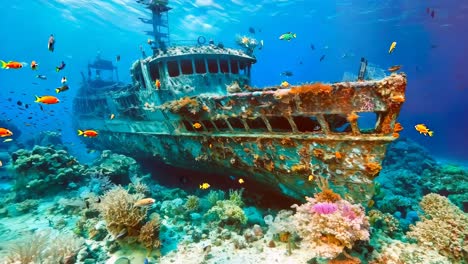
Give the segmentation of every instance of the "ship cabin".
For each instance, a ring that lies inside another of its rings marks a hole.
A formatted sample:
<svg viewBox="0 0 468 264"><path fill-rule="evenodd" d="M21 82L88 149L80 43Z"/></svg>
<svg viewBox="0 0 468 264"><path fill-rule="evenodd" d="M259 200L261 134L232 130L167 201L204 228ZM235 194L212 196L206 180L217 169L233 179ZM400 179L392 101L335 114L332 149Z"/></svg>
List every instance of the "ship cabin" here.
<svg viewBox="0 0 468 264"><path fill-rule="evenodd" d="M135 62L132 67L131 71L134 85L136 84L137 89L145 90L156 91L156 100L157 104L161 104L165 102L189 96L196 96L202 94L208 94L227 95L227 86L236 83L241 87L250 84L251 66L256 62L255 58L248 55L239 50L230 49L213 45L202 46L188 47L184 46L180 47L170 47L166 51Z"/></svg>

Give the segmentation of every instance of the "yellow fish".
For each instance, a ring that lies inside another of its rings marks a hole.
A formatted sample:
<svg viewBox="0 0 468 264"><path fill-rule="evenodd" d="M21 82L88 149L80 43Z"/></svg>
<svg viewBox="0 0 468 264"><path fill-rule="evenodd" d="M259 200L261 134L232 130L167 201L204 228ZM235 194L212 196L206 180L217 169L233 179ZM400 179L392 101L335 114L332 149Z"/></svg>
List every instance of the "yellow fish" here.
<svg viewBox="0 0 468 264"><path fill-rule="evenodd" d="M199 185L199 188L204 190L209 188L211 186L207 183L203 183Z"/></svg>
<svg viewBox="0 0 468 264"><path fill-rule="evenodd" d="M417 124L416 126L415 124L415 129L419 132L421 133L419 134L424 134L425 136L429 135L431 138L433 135L433 131L429 130L424 124Z"/></svg>
<svg viewBox="0 0 468 264"><path fill-rule="evenodd" d="M396 47L397 43L398 42L393 41L395 42L392 42L388 52L389 52L389 54L393 52Z"/></svg>
<svg viewBox="0 0 468 264"><path fill-rule="evenodd" d="M245 181L241 178L237 181L241 184L245 183L243 182Z"/></svg>
<svg viewBox="0 0 468 264"><path fill-rule="evenodd" d="M308 176L308 181L312 181L314 178L314 176L312 174Z"/></svg>
<svg viewBox="0 0 468 264"><path fill-rule="evenodd" d="M193 124L193 127L196 129L200 129L202 127L200 123L197 122Z"/></svg>
<svg viewBox="0 0 468 264"><path fill-rule="evenodd" d="M287 81L283 81L280 86L284 88L291 86L290 85Z"/></svg>

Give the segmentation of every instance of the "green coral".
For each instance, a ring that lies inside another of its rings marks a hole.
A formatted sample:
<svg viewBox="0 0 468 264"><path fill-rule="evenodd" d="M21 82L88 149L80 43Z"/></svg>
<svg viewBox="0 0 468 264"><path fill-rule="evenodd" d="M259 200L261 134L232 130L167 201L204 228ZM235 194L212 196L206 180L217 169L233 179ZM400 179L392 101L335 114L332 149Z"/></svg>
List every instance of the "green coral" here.
<svg viewBox="0 0 468 264"><path fill-rule="evenodd" d="M206 198L208 201L212 206L216 204L218 202L216 201L224 200L225 194L223 191L219 190L218 191L210 190L210 191L206 196Z"/></svg>
<svg viewBox="0 0 468 264"><path fill-rule="evenodd" d="M429 169L424 170L421 176L421 181L423 185L427 192L438 193L448 197L454 204L463 209L463 202L468 201L468 171L462 167L455 165L443 165L445 166L438 167L434 169L428 170Z"/></svg>
<svg viewBox="0 0 468 264"><path fill-rule="evenodd" d="M247 223L247 218L244 212L241 207L234 202L230 200L225 200L221 201L218 201L215 206L214 206L204 215L208 218L211 219L216 223L220 225L239 226Z"/></svg>
<svg viewBox="0 0 468 264"><path fill-rule="evenodd" d="M244 189L239 189L241 190L229 190L229 200L231 201L238 206L242 207L244 204L243 199L242 201L242 196Z"/></svg>
<svg viewBox="0 0 468 264"><path fill-rule="evenodd" d="M198 210L198 209L200 205L199 198L197 196L191 195L187 197L187 200L184 206L185 208L188 212L192 212Z"/></svg>

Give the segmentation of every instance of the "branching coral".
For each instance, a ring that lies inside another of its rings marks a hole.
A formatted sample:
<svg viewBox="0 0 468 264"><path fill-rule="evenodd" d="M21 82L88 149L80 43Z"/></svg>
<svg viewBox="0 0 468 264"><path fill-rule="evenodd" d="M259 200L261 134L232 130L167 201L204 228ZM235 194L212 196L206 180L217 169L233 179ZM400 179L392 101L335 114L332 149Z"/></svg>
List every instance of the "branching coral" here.
<svg viewBox="0 0 468 264"><path fill-rule="evenodd" d="M187 200L184 206L187 211L190 212L198 210L199 206L200 206L200 202L198 197L193 195L191 195L187 197Z"/></svg>
<svg viewBox="0 0 468 264"><path fill-rule="evenodd" d="M424 196L420 204L424 212L422 220L416 223L416 225L410 227L410 231L406 234L408 238L416 240L420 246L435 249L442 255L445 256L454 263L463 263L463 259L468 258L468 216L462 212L459 208L454 205L446 198L437 194L429 194Z"/></svg>
<svg viewBox="0 0 468 264"><path fill-rule="evenodd" d="M143 225L140 231L139 238L138 236L138 241L146 248L151 252L154 248L158 248L160 245L159 235L160 227L160 223L159 216L157 216L150 221Z"/></svg>
<svg viewBox="0 0 468 264"><path fill-rule="evenodd" d="M303 239L302 243L311 250L312 257L335 258L347 248L352 248L356 241L369 239L369 224L362 206L358 205L354 205L344 200L338 200L332 203L328 202L320 202L313 198L307 197L307 202L299 206L295 205L291 206L297 210L291 222L295 227L299 236Z"/></svg>
<svg viewBox="0 0 468 264"><path fill-rule="evenodd" d="M53 232L47 229L45 230L37 231L33 234L29 236L25 236L15 244L8 248L9 254L5 260L1 260L2 263L11 264L23 263L25 264L38 263L45 264L68 263L74 263L75 256L83 244L83 240L76 237L69 233L63 233Z"/></svg>
<svg viewBox="0 0 468 264"><path fill-rule="evenodd" d="M137 236L145 218L147 212L146 208L134 206L135 202L142 198L142 196L138 194L134 195L129 194L125 189L120 186L117 186L104 194L101 200L100 206L98 208L102 216L106 222L108 231L114 236L117 237L122 234L126 234L130 236Z"/></svg>

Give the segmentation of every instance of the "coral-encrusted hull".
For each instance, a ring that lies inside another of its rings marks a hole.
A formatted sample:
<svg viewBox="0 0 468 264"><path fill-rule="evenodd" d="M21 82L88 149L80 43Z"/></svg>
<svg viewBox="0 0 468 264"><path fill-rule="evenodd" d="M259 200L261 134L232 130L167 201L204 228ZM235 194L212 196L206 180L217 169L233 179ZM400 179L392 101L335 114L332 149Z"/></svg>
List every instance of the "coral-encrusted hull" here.
<svg viewBox="0 0 468 264"><path fill-rule="evenodd" d="M299 199L309 196L318 191L317 184L321 184L321 177L327 177L332 188L341 194L360 202L367 201L373 195L373 172L365 169L366 157L373 157L373 162L380 164L384 156L386 145L391 138L375 140L371 137L366 140L350 137L343 139L337 139L331 142L327 140L303 139L298 136L291 136L287 138L283 135L266 138L260 138L254 135L234 136L229 135L212 137L185 135L156 135L149 133L113 133L101 132L99 139L100 147L136 157L145 158L152 157L174 166L206 172L216 172L228 175L236 175L245 179L258 181L273 189L277 189L289 196ZM342 150L344 154L340 158L336 158L335 152ZM324 155L314 154L319 149L323 151ZM349 149L353 150L349 153L344 152Z"/></svg>
<svg viewBox="0 0 468 264"><path fill-rule="evenodd" d="M137 120L122 116L113 120L105 120L82 118L77 120L79 127L92 127L100 131L99 137L87 140L93 148L109 149L136 157L154 157L174 166L238 176L261 182L290 196L301 199L306 195L310 196L327 183L337 192L356 202L366 202L373 196L373 179L379 174L387 145L398 136L395 123L404 99L406 80L405 74L393 74L383 80L351 83L321 84L308 84L286 88L273 87L258 91L233 93L225 95L209 95L205 94L168 101L161 105L143 103L151 92L144 91L136 96L145 107L146 113L137 115L144 120ZM372 113L376 118L369 129L363 129L358 120L366 113Z"/></svg>

